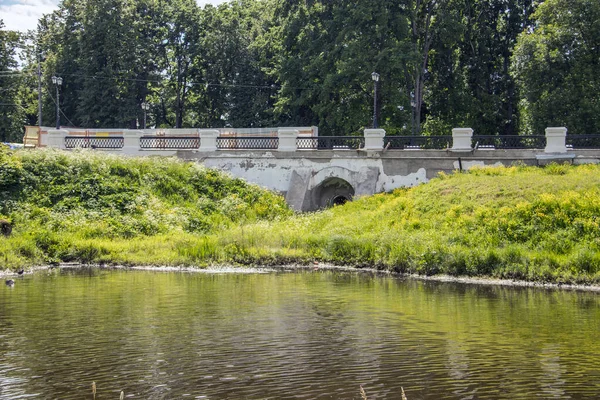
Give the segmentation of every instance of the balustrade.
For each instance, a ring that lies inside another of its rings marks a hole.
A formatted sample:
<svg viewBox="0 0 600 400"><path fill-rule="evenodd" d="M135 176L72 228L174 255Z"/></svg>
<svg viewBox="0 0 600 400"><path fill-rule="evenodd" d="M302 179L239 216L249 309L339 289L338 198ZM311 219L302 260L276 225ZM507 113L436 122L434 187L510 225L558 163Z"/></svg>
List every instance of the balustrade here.
<svg viewBox="0 0 600 400"><path fill-rule="evenodd" d="M352 151L443 150L454 152L471 152L477 150L516 150L521 149L542 150L546 153L564 153L572 149L600 149L600 134L578 135L567 135L567 128L548 128L544 135L473 135L473 130L469 128L457 128L452 130L452 135L432 136L385 136L384 129L366 129L363 136L316 136L316 128L302 128L262 128L269 136L259 136L254 134L260 133L211 130L198 130L194 129L162 131L154 130L139 131L135 130L60 130L46 129L47 136L39 138L42 145L65 149L85 148L120 151L129 154L147 151L199 150L203 152L233 150L273 150L285 152L305 151L309 150Z"/></svg>

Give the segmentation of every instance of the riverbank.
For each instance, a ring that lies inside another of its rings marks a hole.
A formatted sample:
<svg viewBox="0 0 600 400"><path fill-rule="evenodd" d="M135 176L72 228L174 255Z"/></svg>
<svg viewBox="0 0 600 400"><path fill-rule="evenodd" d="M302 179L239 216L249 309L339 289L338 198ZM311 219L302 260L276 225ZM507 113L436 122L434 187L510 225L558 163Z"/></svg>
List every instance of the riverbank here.
<svg viewBox="0 0 600 400"><path fill-rule="evenodd" d="M600 284L569 284L488 278L484 277L455 276L445 275L423 276L424 275L396 273L388 270L381 270L370 268L361 268L318 263L309 265L295 264L265 267L217 266L210 266L205 268L168 266L135 266L67 264L56 266L37 266L29 268L25 275L64 269L68 270L87 268L106 270L151 271L164 273L217 274L261 274L306 271L316 273L330 271L360 274L370 274L374 276L391 276L401 279L409 279L445 283L455 283L471 285L518 287L525 287L545 289L593 292L600 293ZM20 275L10 270L1 270L0 278L11 278Z"/></svg>
<svg viewBox="0 0 600 400"><path fill-rule="evenodd" d="M552 165L543 168L519 166L507 168L481 168L436 178L424 185L359 199L345 205L312 214L293 214L280 196L196 165L169 159L126 159L90 152L73 153L38 151L4 153L0 173L5 177L0 184L0 218L10 219L14 226L12 237L0 239L0 262L3 268L15 269L48 263L66 262L131 266L148 265L179 267L206 267L211 265L266 266L323 263L428 277L441 275L544 283L589 285L600 284L600 167L593 165L578 166Z"/></svg>

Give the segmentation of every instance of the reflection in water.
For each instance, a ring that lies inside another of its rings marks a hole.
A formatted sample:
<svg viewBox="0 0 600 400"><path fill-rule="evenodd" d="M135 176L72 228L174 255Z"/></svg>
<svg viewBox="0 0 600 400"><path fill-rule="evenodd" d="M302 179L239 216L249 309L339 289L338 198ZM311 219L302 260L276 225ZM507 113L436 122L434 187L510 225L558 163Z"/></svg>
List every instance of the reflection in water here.
<svg viewBox="0 0 600 400"><path fill-rule="evenodd" d="M122 389L129 398L152 399L191 398L269 399L300 398L358 399L361 384L371 399L398 398L402 385L410 399L459 399L600 398L600 346L596 337L600 327L599 294L423 282L327 271L292 273L225 275L87 270L82 272L60 271L22 278L13 289L0 290L0 399L37 398L79 399L90 394L91 381L97 382L99 399L117 398Z"/></svg>
<svg viewBox="0 0 600 400"><path fill-rule="evenodd" d="M540 361L541 367L544 373L541 380L540 384L542 391L542 395L547 398L565 398L565 393L562 387L566 382L562 379L562 374L564 373L564 369L560 362L560 349L559 345L553 344L548 344L540 351Z"/></svg>

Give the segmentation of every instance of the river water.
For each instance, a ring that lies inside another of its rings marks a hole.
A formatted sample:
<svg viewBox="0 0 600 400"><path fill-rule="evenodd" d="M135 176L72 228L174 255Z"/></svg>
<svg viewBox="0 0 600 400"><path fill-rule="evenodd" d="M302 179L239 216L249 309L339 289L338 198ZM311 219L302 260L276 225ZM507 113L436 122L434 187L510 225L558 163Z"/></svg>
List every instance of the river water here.
<svg viewBox="0 0 600 400"><path fill-rule="evenodd" d="M325 271L231 274L178 273L93 270L56 270L16 279L15 287L0 287L0 399L92 399L91 383L96 382L98 399L118 399L122 390L127 398L150 399L361 399L360 384L370 399L401 399L401 386L409 399L519 399L548 398L567 399L600 398L600 293L427 282L357 273Z"/></svg>

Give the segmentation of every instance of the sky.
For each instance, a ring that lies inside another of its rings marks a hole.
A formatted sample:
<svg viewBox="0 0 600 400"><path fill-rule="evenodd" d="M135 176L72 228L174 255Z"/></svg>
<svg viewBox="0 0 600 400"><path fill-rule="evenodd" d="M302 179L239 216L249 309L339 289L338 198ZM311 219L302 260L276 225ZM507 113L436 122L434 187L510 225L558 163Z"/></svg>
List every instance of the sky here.
<svg viewBox="0 0 600 400"><path fill-rule="evenodd" d="M2 19L5 25L3 29L23 31L36 28L38 19L44 14L50 13L57 8L59 0L0 0L0 19ZM225 2L228 0L196 0L199 5L202 6L209 4L217 5Z"/></svg>

